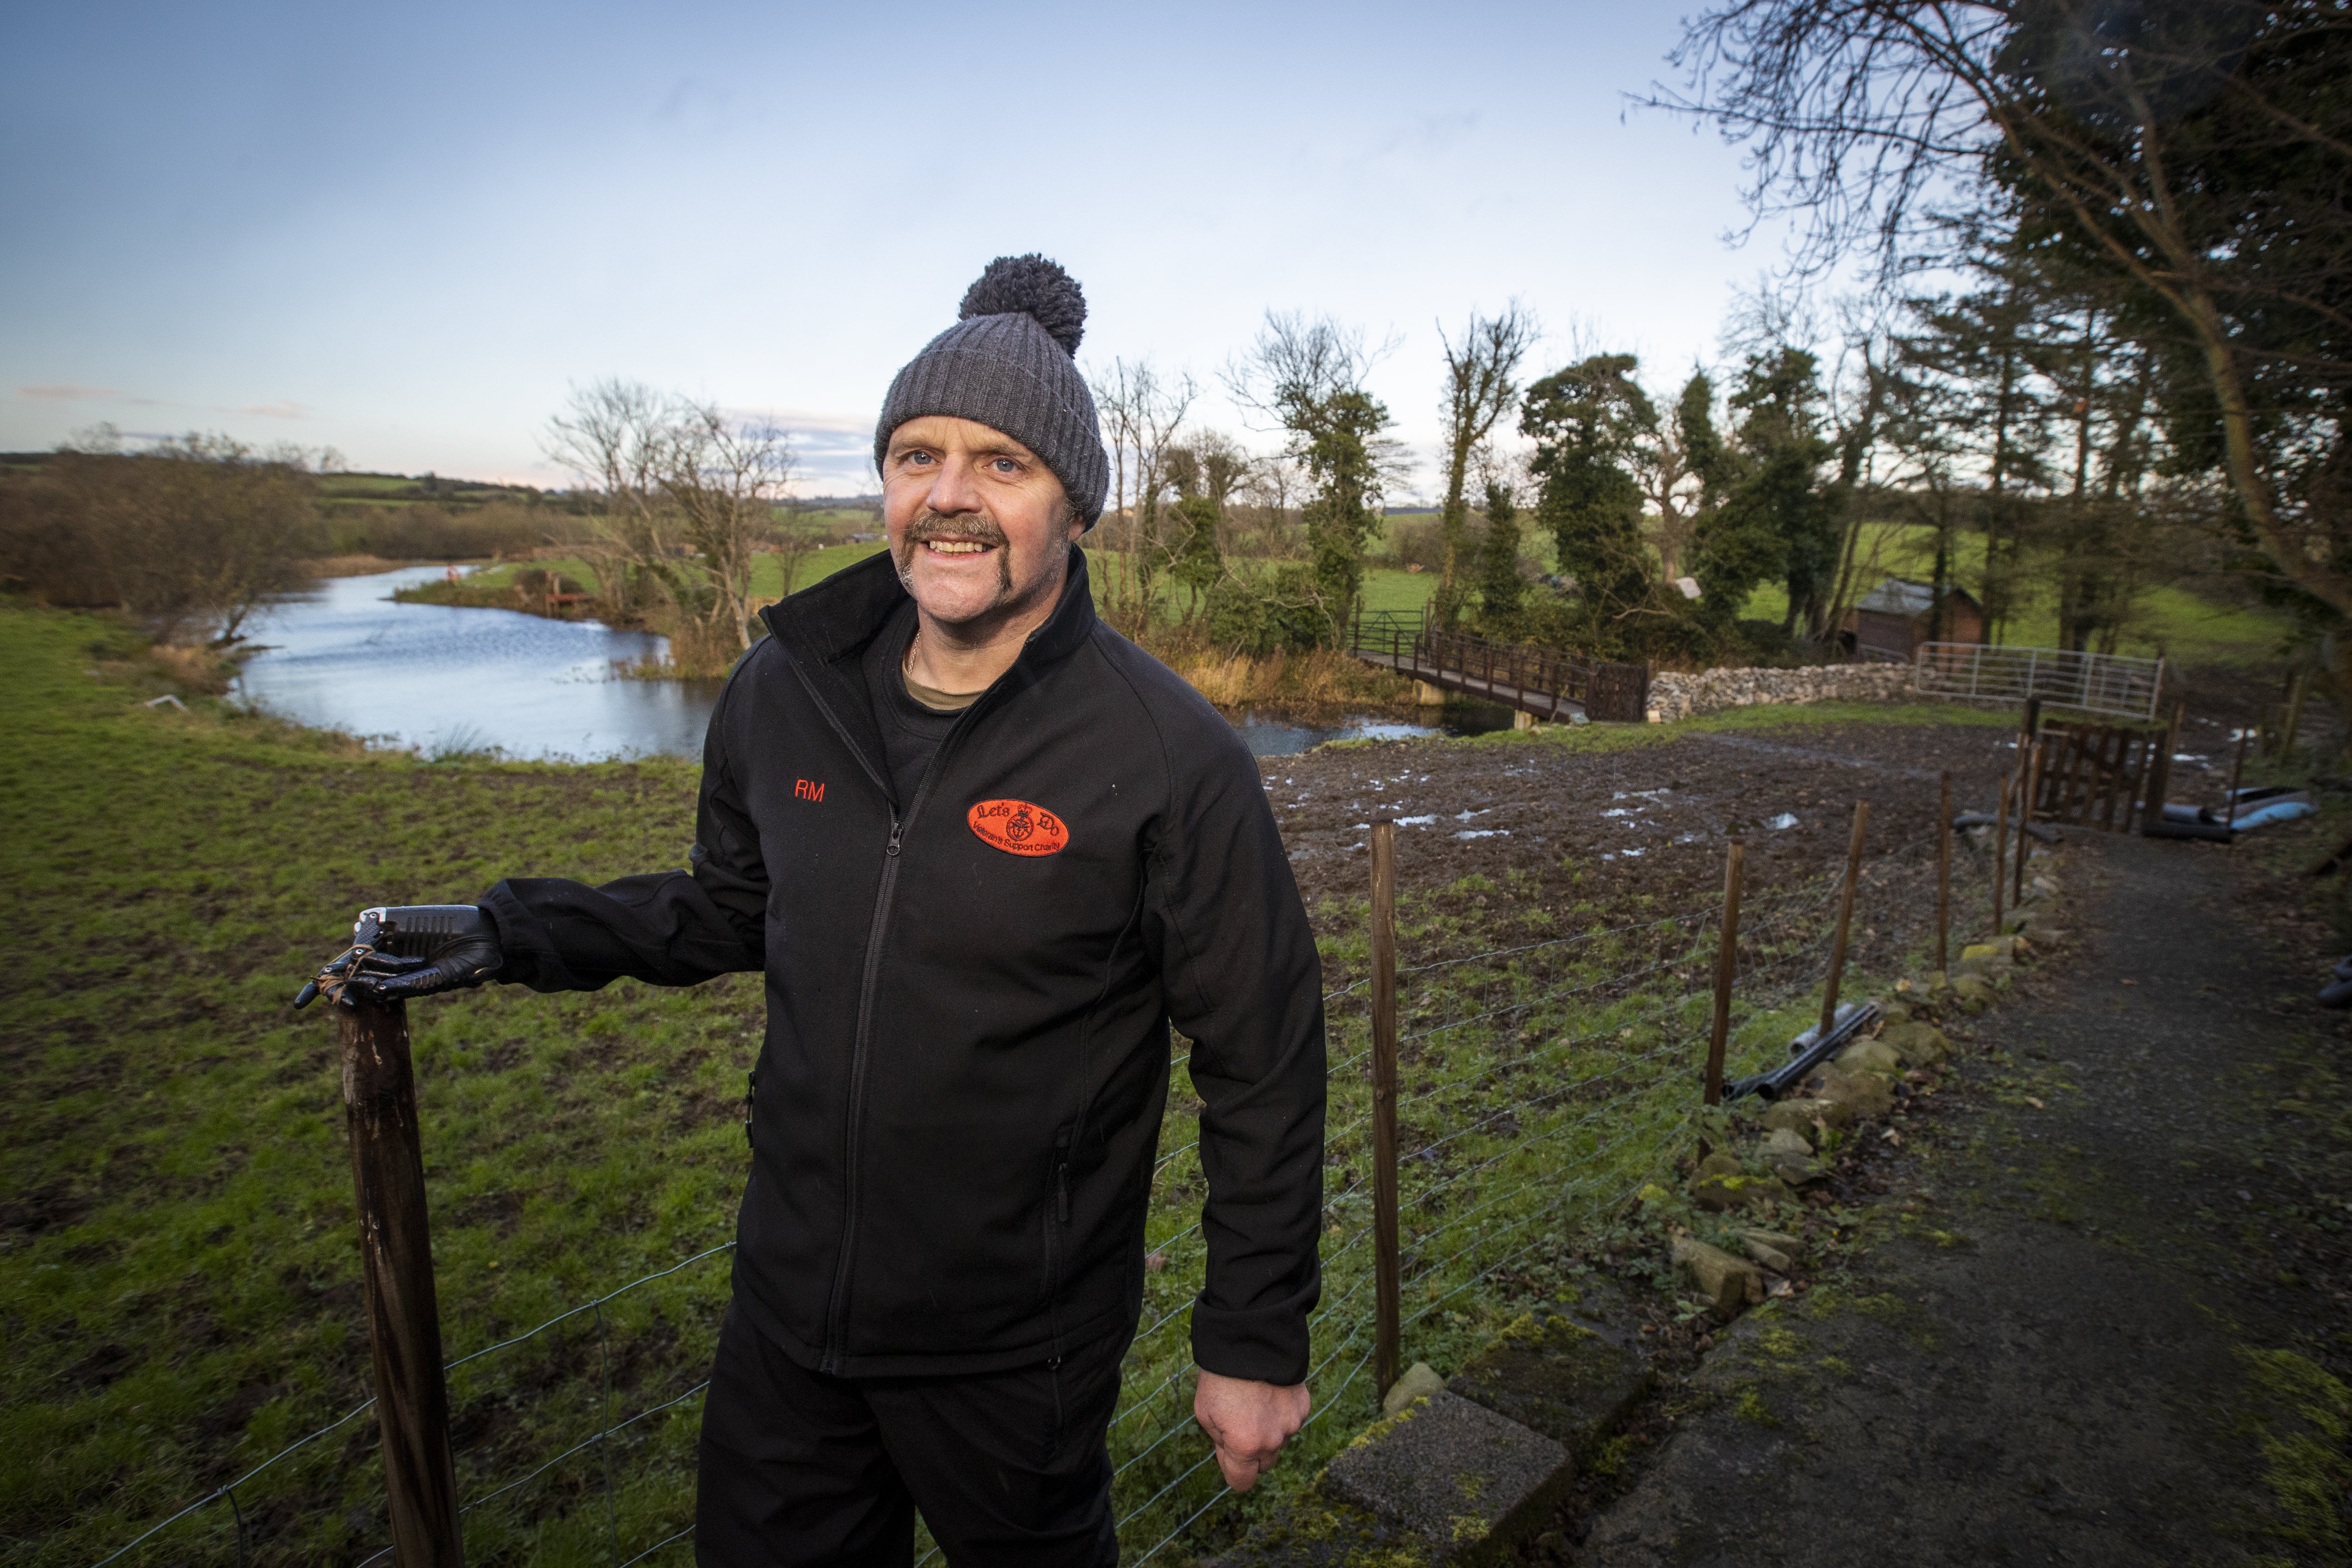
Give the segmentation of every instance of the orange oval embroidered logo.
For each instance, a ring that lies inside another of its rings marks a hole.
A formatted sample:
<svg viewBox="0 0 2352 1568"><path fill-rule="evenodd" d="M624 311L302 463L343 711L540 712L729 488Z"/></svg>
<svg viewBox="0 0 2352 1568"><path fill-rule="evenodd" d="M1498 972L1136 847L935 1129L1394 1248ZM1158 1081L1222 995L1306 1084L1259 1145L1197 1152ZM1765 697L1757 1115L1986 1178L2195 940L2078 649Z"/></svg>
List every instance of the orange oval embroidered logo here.
<svg viewBox="0 0 2352 1568"><path fill-rule="evenodd" d="M975 835L992 847L1021 857L1044 857L1060 852L1068 843L1067 826L1060 818L1033 804L1016 800L999 799L981 802L969 808L967 822Z"/></svg>

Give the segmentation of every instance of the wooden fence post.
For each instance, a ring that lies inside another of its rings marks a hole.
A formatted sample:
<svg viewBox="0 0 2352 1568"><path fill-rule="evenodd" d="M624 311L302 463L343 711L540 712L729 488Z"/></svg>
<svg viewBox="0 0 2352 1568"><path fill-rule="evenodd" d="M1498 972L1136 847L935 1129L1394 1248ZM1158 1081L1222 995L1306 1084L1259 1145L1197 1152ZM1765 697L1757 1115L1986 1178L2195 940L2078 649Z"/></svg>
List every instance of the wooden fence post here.
<svg viewBox="0 0 2352 1568"><path fill-rule="evenodd" d="M2035 813L2041 778L2043 749L2038 742L2032 750L2025 762L2024 793L2018 813L2018 831L2011 895L2011 904L2021 903L2028 854L2030 830Z"/></svg>
<svg viewBox="0 0 2352 1568"><path fill-rule="evenodd" d="M1396 887L1393 821L1381 821L1370 828L1371 878L1373 1140L1376 1294L1375 1397L1384 1397L1401 1375L1400 1244L1398 1206L1396 957L1394 919Z"/></svg>
<svg viewBox="0 0 2352 1568"><path fill-rule="evenodd" d="M2234 817L2250 731L2242 727L2225 800L2225 826L2234 829Z"/></svg>
<svg viewBox="0 0 2352 1568"><path fill-rule="evenodd" d="M378 1005L335 1005L369 1321L373 1378L395 1563L401 1568L462 1568L463 1544L448 1427L449 1416L404 1004Z"/></svg>
<svg viewBox="0 0 2352 1568"><path fill-rule="evenodd" d="M1937 956L1936 971L1940 976L1948 967L1951 851L1953 813L1951 774L1947 771L1942 773L1940 783L1937 873Z"/></svg>
<svg viewBox="0 0 2352 1568"><path fill-rule="evenodd" d="M2157 742L2157 755L2152 759L2147 776L2147 788L2141 829L2144 834L2154 833L2163 819L2163 809L2169 789L2169 773L2172 754L2178 749L2185 717L2185 700L2177 701L2168 725Z"/></svg>
<svg viewBox="0 0 2352 1568"><path fill-rule="evenodd" d="M1848 859L1839 909L1819 1031L1816 1040L1825 1040L1833 1026L1853 907L1870 806L1867 799L1856 802Z"/></svg>
<svg viewBox="0 0 2352 1568"><path fill-rule="evenodd" d="M1728 848L1708 1054L1705 1079L1704 1103L1711 1107L1721 1103L1732 998L1737 974L1737 945L1744 863L1744 841L1733 839Z"/></svg>
<svg viewBox="0 0 2352 1568"><path fill-rule="evenodd" d="M1994 837L1995 860L1992 881L1992 935L1999 936L2002 928L2003 898L2007 878L2006 857L2008 839L2008 824L2013 780L2005 774L2000 784Z"/></svg>

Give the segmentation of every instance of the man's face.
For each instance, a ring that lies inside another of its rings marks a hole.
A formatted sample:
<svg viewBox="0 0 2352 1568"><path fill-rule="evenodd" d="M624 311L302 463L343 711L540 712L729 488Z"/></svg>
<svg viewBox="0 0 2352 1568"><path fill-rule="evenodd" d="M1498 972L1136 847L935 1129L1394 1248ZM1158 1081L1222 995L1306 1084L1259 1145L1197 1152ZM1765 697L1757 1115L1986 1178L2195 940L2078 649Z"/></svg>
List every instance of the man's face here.
<svg viewBox="0 0 2352 1568"><path fill-rule="evenodd" d="M973 629L1050 609L1065 578L1068 548L1083 531L1056 477L1025 447L987 426L961 417L939 416L909 420L891 435L883 467L886 528L900 575L927 617L949 626Z"/></svg>

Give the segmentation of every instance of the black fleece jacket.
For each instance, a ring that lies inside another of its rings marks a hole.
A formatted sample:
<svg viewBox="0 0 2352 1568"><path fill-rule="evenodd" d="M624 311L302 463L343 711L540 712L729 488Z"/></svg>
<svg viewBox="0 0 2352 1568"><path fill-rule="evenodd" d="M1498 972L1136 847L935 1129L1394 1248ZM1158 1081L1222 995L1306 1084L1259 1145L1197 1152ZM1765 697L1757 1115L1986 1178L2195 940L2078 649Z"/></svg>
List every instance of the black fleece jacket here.
<svg viewBox="0 0 2352 1568"><path fill-rule="evenodd" d="M685 985L730 971L765 970L769 1020L752 1106L753 1163L739 1220L735 1297L753 1322L803 1364L844 1375L973 1373L1026 1363L1136 1323L1141 1298L1146 1211L1170 1070L1170 1022L1193 1042L1189 1072L1200 1096L1207 1279L1192 1313L1196 1363L1225 1375L1292 1384L1307 1375L1308 1313L1318 1300L1325 1055L1318 957L1256 767L1230 726L1185 683L1094 616L1083 554L1073 549L1068 589L1012 668L964 712L907 799L896 797L858 655L908 603L887 554L849 569L769 609L770 631L731 675L709 729L692 868L605 884L514 879L485 895L509 961L499 978L548 991L598 988L617 976Z"/></svg>

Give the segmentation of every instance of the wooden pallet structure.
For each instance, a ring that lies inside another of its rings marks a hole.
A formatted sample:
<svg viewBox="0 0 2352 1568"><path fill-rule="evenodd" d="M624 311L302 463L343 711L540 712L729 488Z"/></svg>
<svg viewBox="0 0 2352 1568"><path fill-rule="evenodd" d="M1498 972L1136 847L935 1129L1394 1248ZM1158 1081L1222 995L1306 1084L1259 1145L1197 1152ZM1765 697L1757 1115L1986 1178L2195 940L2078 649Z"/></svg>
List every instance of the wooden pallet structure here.
<svg viewBox="0 0 2352 1568"><path fill-rule="evenodd" d="M2032 811L2033 820L2112 831L2131 832L2140 820L2140 810L2153 784L2159 801L2168 774L2169 734L2168 727L2099 724L2077 721L2049 721L2039 727L2044 751Z"/></svg>

